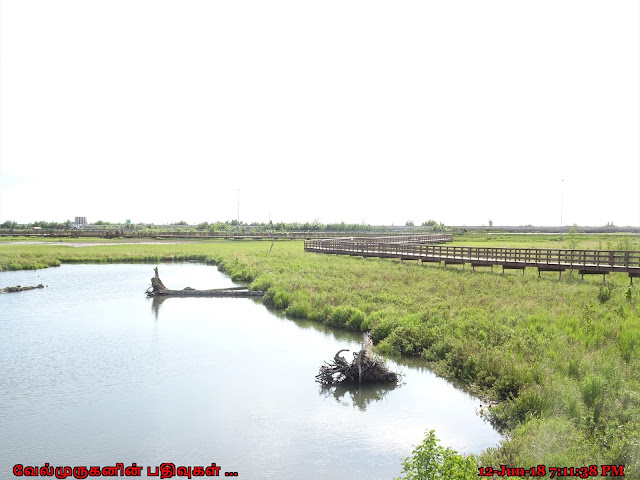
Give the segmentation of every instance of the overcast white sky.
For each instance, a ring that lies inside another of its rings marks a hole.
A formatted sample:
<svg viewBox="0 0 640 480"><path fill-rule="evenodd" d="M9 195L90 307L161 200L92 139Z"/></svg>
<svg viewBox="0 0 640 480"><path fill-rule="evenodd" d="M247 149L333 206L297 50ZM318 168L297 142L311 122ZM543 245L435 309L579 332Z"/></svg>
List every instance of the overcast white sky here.
<svg viewBox="0 0 640 480"><path fill-rule="evenodd" d="M239 188L241 221L305 221L401 224L432 219L453 225L544 225L578 225L640 225L640 0L368 1L275 1L0 0L0 221L64 220L83 215L91 221L195 222L236 219Z"/></svg>

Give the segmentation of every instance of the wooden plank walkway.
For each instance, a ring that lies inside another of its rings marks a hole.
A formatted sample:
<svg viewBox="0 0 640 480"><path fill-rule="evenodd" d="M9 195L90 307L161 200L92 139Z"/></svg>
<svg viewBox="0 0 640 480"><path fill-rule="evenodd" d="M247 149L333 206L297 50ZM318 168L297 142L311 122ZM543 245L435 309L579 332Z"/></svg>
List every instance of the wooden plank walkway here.
<svg viewBox="0 0 640 480"><path fill-rule="evenodd" d="M634 251L546 249L528 249L485 247L459 247L409 242L388 243L383 238L373 239L369 238L352 241L344 239L305 240L305 251L321 253L383 258L394 258L402 260L450 264L470 264L472 268L502 266L503 270L512 269L524 270L528 267L537 268L539 272L546 271L555 271L561 273L567 270L578 270L581 275L590 274L600 274L605 275L612 272L620 272L627 273L632 283L634 277L640 277L640 251Z"/></svg>

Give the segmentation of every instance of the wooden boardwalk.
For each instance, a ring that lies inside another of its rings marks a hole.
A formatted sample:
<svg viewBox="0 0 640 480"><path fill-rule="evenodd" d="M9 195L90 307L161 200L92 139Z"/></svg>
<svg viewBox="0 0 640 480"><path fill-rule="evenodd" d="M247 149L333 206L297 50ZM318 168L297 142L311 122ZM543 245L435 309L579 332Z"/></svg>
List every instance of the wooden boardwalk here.
<svg viewBox="0 0 640 480"><path fill-rule="evenodd" d="M510 269L524 270L528 267L537 268L539 272L546 271L562 272L568 270L577 270L581 275L590 274L607 274L613 272L627 273L632 282L634 277L640 277L640 251L544 249L531 249L480 247L460 247L410 242L400 242L390 243L381 238L369 239L330 239L305 241L305 251L330 254L340 254L365 257L392 258L403 260L414 260L422 263L426 262L463 265L470 264L472 268L502 266L503 270Z"/></svg>

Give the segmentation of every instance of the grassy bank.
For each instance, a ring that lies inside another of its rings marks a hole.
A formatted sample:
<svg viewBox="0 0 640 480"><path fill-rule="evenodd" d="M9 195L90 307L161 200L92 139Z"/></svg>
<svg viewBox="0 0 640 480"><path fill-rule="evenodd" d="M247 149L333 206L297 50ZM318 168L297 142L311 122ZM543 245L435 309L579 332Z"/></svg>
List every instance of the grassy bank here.
<svg viewBox="0 0 640 480"><path fill-rule="evenodd" d="M213 241L176 245L124 245L74 247L55 245L0 245L0 267L4 269L35 268L73 262L104 262L193 260L214 263L237 280L249 281L254 289L267 290L264 302L295 317L307 318L342 328L372 331L380 352L395 355L403 354L420 356L438 373L464 381L471 388L494 402L489 415L510 437L499 447L483 453L480 462L485 466L506 465L527 468L540 464L562 467L624 463L626 478L640 478L640 288L630 287L626 275L610 274L607 286L602 286L601 277L587 277L582 284L578 275L564 275L559 283L555 273L543 274L539 280L537 271L496 273L405 262L304 253L301 242L277 242L269 254L270 242ZM458 238L454 244L543 248L569 248L567 236L499 235L480 233ZM614 235L578 236L578 248L605 248L621 244L640 250L637 237Z"/></svg>

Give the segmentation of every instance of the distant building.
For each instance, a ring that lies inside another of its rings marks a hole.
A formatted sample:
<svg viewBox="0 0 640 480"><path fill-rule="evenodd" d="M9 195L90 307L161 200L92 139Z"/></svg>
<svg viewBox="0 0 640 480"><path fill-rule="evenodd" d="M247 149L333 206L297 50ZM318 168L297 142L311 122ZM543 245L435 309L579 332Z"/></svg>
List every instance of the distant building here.
<svg viewBox="0 0 640 480"><path fill-rule="evenodd" d="M86 217L75 217L75 224L76 228L83 228L87 226L87 222Z"/></svg>

